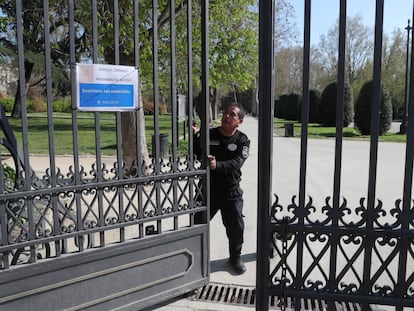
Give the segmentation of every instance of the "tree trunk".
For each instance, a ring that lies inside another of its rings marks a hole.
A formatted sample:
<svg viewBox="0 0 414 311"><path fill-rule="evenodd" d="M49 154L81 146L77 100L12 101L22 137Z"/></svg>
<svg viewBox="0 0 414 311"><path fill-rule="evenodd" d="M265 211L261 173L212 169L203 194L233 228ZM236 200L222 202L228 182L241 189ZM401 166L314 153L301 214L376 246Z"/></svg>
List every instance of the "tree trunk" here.
<svg viewBox="0 0 414 311"><path fill-rule="evenodd" d="M193 104L197 114L201 117L203 114L204 100L203 102L201 91L193 100ZM209 118L208 123L210 125L212 125L213 121L213 110L212 105L215 105L215 100L213 100L214 97L210 95L210 100L208 118Z"/></svg>
<svg viewBox="0 0 414 311"><path fill-rule="evenodd" d="M22 108L22 104L21 97L22 99L21 93L20 82L20 78L19 78L16 91L14 104L12 113L12 117L17 118L21 118ZM31 77L32 71L33 71L34 63L27 61L24 62L25 66L25 82L26 86L25 90L26 92L25 96L26 95L28 91L28 84Z"/></svg>
<svg viewBox="0 0 414 311"><path fill-rule="evenodd" d="M140 108L137 113L133 112L121 112L122 146L123 159L125 163L127 170L126 176L127 175L135 174L133 168L135 164L139 169L142 163L137 163L138 156L137 155L137 147L136 127L139 126L140 139L140 143L139 150L141 153L142 160L149 164L149 158L146 140L145 131L145 118L143 110L142 98L140 98ZM136 123L136 114L138 114L139 121L138 126Z"/></svg>
<svg viewBox="0 0 414 311"><path fill-rule="evenodd" d="M213 88L210 97L210 111L212 120L216 120L217 118L218 113L217 110L217 88Z"/></svg>

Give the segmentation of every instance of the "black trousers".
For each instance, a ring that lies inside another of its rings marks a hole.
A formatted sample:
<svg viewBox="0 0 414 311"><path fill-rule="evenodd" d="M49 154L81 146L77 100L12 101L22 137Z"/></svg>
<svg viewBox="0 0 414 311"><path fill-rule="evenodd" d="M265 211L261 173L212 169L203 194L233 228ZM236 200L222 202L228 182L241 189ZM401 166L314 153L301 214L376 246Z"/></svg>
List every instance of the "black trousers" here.
<svg viewBox="0 0 414 311"><path fill-rule="evenodd" d="M211 193L210 212L210 221L220 209L223 224L226 230L226 234L229 242L229 254L231 258L235 258L240 257L243 243L244 241L243 237L244 233L244 215L242 214L244 201L242 196L243 192L240 188L228 193ZM195 216L195 223L201 223L205 222L205 213L197 213Z"/></svg>

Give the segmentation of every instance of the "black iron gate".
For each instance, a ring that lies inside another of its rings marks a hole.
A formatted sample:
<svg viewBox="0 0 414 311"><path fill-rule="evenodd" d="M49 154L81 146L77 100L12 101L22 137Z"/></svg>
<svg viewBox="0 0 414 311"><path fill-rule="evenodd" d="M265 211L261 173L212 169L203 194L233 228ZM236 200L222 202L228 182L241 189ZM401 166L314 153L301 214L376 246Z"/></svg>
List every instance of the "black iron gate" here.
<svg viewBox="0 0 414 311"><path fill-rule="evenodd" d="M377 192L378 183L387 181L377 179L379 147L379 133L384 0L376 0L376 14L373 88L374 95L371 112L371 133L369 145L368 192L366 196L361 192L359 203L352 205L346 198L342 198L341 178L343 174L343 132L345 81L346 0L340 1L336 119L336 130L332 195L328 195L320 206L307 191L306 184L308 153L309 89L310 55L311 0L305 0L304 56L303 95L301 118L299 193L293 196L290 203L284 204L277 195L272 197L272 168L273 138L268 128L273 128L273 59L272 28L266 26L272 23L273 2L269 1L260 1L260 105L259 140L264 143L259 144L259 199L257 291L256 310L269 310L269 296L278 296L280 308L285 309L287 300L295 310L303 310L302 301L323 301L323 304L314 304L313 310L344 310L344 302L352 310L411 310L414 305L413 285L414 281L413 267L414 253L414 225L412 197L414 146L414 79L409 80L408 126L404 168L403 195L390 206L383 203L382 193ZM414 69L411 65L410 77L414 77ZM411 64L414 59L411 53Z"/></svg>
<svg viewBox="0 0 414 311"><path fill-rule="evenodd" d="M1 106L0 200L0 310L138 310L186 293L207 283L209 275L208 225L194 225L194 212L207 210L206 190L199 186L208 173L193 156L191 132L193 100L193 80L199 79L201 87L200 98L207 98L207 2L178 1L47 1L13 1L9 1L11 10L1 14L10 14L9 35L15 36L16 56L8 58L10 68L18 68L18 89L22 120L18 127L12 127L6 114ZM138 108L131 111L104 112L100 111L82 112L76 108L76 63L124 65L135 66L139 81ZM60 128L56 127L58 115L54 112L57 65L69 75L71 111L62 117L69 120L66 130L73 139L69 154L63 156L59 150ZM46 111L38 119L28 111L27 91L30 66L36 67L37 78L44 76ZM31 134L31 128L47 122L47 130L42 133L48 143L49 152L42 156L31 155L31 150L38 143ZM187 96L187 140L179 135L178 91ZM113 136L108 142L101 139L107 126L113 129ZM195 41L192 36L192 27L200 27L202 36ZM83 124L84 119L91 120L93 125L85 135ZM171 129L167 136L162 132L162 122L170 123ZM180 60L178 64L176 39L188 43L180 45ZM152 156L146 154L146 141L151 141ZM80 154L84 144L90 144L88 154ZM159 114L165 103L169 107L166 115ZM85 143L83 135L93 136L94 140ZM161 91L161 79L169 81ZM153 127L152 139L145 137ZM195 67L201 76L192 76ZM152 115L143 116L148 107ZM172 139L169 145L164 141L165 137ZM187 27L177 30L178 23ZM105 150L115 145L112 153ZM205 199L195 201L196 196ZM151 98L144 102L143 96Z"/></svg>

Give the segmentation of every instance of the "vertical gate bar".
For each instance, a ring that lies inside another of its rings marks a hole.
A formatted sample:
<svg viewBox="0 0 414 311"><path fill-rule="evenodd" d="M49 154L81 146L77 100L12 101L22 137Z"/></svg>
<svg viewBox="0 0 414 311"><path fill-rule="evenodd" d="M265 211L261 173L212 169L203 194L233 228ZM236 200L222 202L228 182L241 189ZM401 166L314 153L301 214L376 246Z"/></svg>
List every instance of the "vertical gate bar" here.
<svg viewBox="0 0 414 311"><path fill-rule="evenodd" d="M332 223L336 228L338 225L339 211L340 201L341 181L342 159L343 133L345 90L345 53L346 43L347 5L346 0L340 0L339 38L338 53L337 92L336 115L336 129L335 152L334 180L333 195L333 212ZM331 276L335 276L334 272ZM335 261L331 261L336 263L336 258Z"/></svg>
<svg viewBox="0 0 414 311"><path fill-rule="evenodd" d="M92 23L92 43L93 51L92 55L94 64L98 63L98 37L97 14L98 16L97 7L97 0L91 0L91 9L92 17L91 15ZM95 142L96 140L95 149L96 158L97 178L98 183L102 180L101 163L101 159L100 155L101 151L100 140L100 115L98 112L94 112L95 132L96 137ZM100 206L102 206L102 190L97 188L98 204L98 211ZM99 234L100 240L100 245L102 248L105 244L104 237L104 232L100 230ZM102 221L100 216L99 223L102 227Z"/></svg>
<svg viewBox="0 0 414 311"><path fill-rule="evenodd" d="M18 88L20 89L21 109L22 135L23 146L24 168L25 177L24 180L24 188L27 192L31 190L32 174L30 166L29 152L28 131L27 109L26 102L26 90L25 67L24 44L23 25L22 2L21 0L16 0L16 13L17 35L18 55L19 77L19 83ZM34 240L35 238L33 211L33 197L26 197L26 207L28 215L29 230L29 240ZM30 257L29 262L35 262L36 260L34 244L30 248Z"/></svg>
<svg viewBox="0 0 414 311"><path fill-rule="evenodd" d="M402 232L403 236L401 237L399 251L398 278L396 292L396 296L401 299L405 296L409 289L410 284L406 281L408 252L412 244L410 233L410 223L413 221L411 211L411 207L413 179L414 139L414 70L413 66L414 60L414 53L411 52L410 62L411 62L410 70L408 112L408 125L406 122L407 129L406 133L407 137L405 159L402 208L401 223ZM413 51L414 45L413 35L411 38L411 51ZM398 305L396 309L398 311L402 311L404 306ZM414 21L414 5L412 15ZM406 65L409 65L407 61Z"/></svg>
<svg viewBox="0 0 414 311"><path fill-rule="evenodd" d="M188 144L190 167L191 170L195 169L194 165L193 132L190 127L192 124L193 98L193 30L193 23L191 11L193 4L192 0L188 0L187 3L187 59L187 93L188 111L189 121L187 125L188 127ZM188 189L190 200L191 206L194 206L194 179L191 175L188 179ZM201 120L201 124L202 138L204 133L203 131L207 124L208 117L206 116L208 109L203 107L203 111L199 111L200 116ZM190 214L190 225L192 226L194 223L194 214ZM203 1L200 1L201 6ZM204 116L207 119L203 119ZM203 24L200 26L203 27ZM203 96L199 99L203 98Z"/></svg>
<svg viewBox="0 0 414 311"><path fill-rule="evenodd" d="M68 0L68 8L69 30L70 52L70 61L71 89L76 91L76 76L75 72L76 68L76 57L75 32L74 9L74 0ZM79 153L78 142L78 121L76 107L76 96L75 92L71 92L72 116L72 128L73 150L74 169L75 177L75 184L77 185L81 184L80 173ZM79 191L75 191L76 213L76 231L82 231L83 229L82 213L81 204L81 199L82 193ZM78 248L81 253L84 249L83 244L83 237L84 236L80 235L77 237L78 241Z"/></svg>
<svg viewBox="0 0 414 311"><path fill-rule="evenodd" d="M121 112L115 112L116 120L116 129L117 161L118 165L117 170L118 179L121 180L124 178L124 174L123 169L124 167L122 155L122 141ZM119 10L119 0L114 0L113 4L114 16L114 40L115 60L114 58L115 65L120 65L120 32L119 17L120 19ZM124 220L124 204L123 200L124 196L124 188L122 185L117 187L117 192L119 208L118 213L119 213L118 218L119 217L118 221L123 222ZM125 239L125 227L121 226L119 229L119 241L124 243Z"/></svg>
<svg viewBox="0 0 414 311"><path fill-rule="evenodd" d="M50 185L53 190L57 185L56 178L56 163L55 154L54 131L53 112L52 89L51 56L50 34L49 27L50 29L49 12L49 5L48 0L43 0L44 33L45 55L46 92L47 98L48 135L49 151L49 166L51 178ZM51 194L51 200L53 211L53 231L54 235L59 235L59 211L57 207L59 203L56 194ZM56 240L55 244L56 255L58 258L61 254L60 241Z"/></svg>
<svg viewBox="0 0 414 311"><path fill-rule="evenodd" d="M192 124L193 112L193 85L192 64L193 60L192 53L192 0L188 0L187 3L187 53L188 56L187 61L187 101L189 105L189 109L188 114L189 118L188 127L189 138L188 140L189 156L188 158L190 166L190 170L195 170L194 163L193 134L193 132L191 128ZM194 206L194 179L191 175L189 178L188 176L190 206ZM194 225L194 214L190 214L190 226ZM200 4L202 5L202 1L200 0Z"/></svg>
<svg viewBox="0 0 414 311"><path fill-rule="evenodd" d="M274 83L274 17L274 0L259 1L259 110L258 141L263 142L258 145L258 191L257 250L256 285L257 290L256 297L256 310L265 311L269 310L269 263L270 227L270 214L272 183L273 136L273 123Z"/></svg>
<svg viewBox="0 0 414 311"><path fill-rule="evenodd" d="M100 112L94 112L95 136L95 148L96 170L97 170L96 174L97 182L102 182L102 168L100 136ZM93 62L95 65L98 61L98 40L97 11L97 0L91 0L91 4L92 36L92 54ZM102 189L97 189L96 193L98 200L99 222L100 226L104 226L104 221L102 216L101 218L101 208L103 205L102 193ZM100 243L101 248L105 245L104 236L104 231L99 231Z"/></svg>
<svg viewBox="0 0 414 311"><path fill-rule="evenodd" d="M188 144L190 159L189 157L190 163L190 169L193 170L194 168L194 161L193 157L194 153L193 146L193 137L192 133L193 117L194 117L193 110L194 106L193 105L193 73L192 68L193 64L192 47L192 33L193 29L192 24L192 0L188 0L187 5L187 53L188 57L187 62L187 81L188 87L187 91L188 115L189 121L187 125L188 126L189 140Z"/></svg>
<svg viewBox="0 0 414 311"><path fill-rule="evenodd" d="M333 196L332 226L335 231L339 229L338 227L340 214L339 210L340 206L341 177L342 169L343 130L345 98L345 59L346 37L347 15L347 0L340 0L339 23L338 65L337 80L336 122L335 152ZM330 257L328 287L330 292L335 292L338 286L336 277L337 271L337 255L340 238L336 232L330 236ZM334 301L330 300L327 301L329 310L334 308Z"/></svg>
<svg viewBox="0 0 414 311"><path fill-rule="evenodd" d="M189 157L190 163L190 169L194 169L193 154L193 137L192 133L193 117L194 117L193 110L194 106L193 105L193 82L192 65L193 61L192 52L192 28L193 30L192 23L192 0L188 0L187 3L187 53L188 57L187 62L187 81L188 87L187 91L188 115L188 122L187 126L189 135L188 144L190 159Z"/></svg>
<svg viewBox="0 0 414 311"><path fill-rule="evenodd" d="M156 0L151 1L153 5L152 9L153 27L152 49L153 47L153 96L154 118L154 129L155 139L154 137L155 145L155 153L153 151L153 155L155 154L155 171L157 175L161 173L161 168L160 143L159 120L159 87L158 80L159 76L158 63L159 58L158 57L158 1ZM160 188L161 186L159 181L155 182L156 192L156 215L159 216L162 214L162 207L160 195ZM157 219L157 230L158 234L162 234L161 225L162 223L160 219Z"/></svg>
<svg viewBox="0 0 414 311"><path fill-rule="evenodd" d="M98 61L98 35L97 17L98 13L97 6L97 0L91 0L91 9L92 29L92 48L93 52L92 53L93 63L97 63Z"/></svg>
<svg viewBox="0 0 414 311"><path fill-rule="evenodd" d="M158 82L158 21L157 17L158 13L158 0L152 0L152 20L153 24L152 31L152 44L153 56L152 60L153 64L153 91L154 127L154 139L153 148L155 148L152 153L155 160L155 166L156 174L160 174L160 167L159 163L160 159L159 121L159 105Z"/></svg>
<svg viewBox="0 0 414 311"><path fill-rule="evenodd" d="M0 245L4 246L8 244L7 220L6 209L6 201L1 199L0 204L0 235L1 233ZM2 267L5 269L9 269L9 251L5 252L0 253L2 258L2 261L0 261L0 267ZM0 149L0 177L3 181L4 176L4 172L2 164L2 154ZM0 184L0 195L5 193L4 181Z"/></svg>
<svg viewBox="0 0 414 311"><path fill-rule="evenodd" d="M299 204L300 209L305 207L306 183L307 159L308 128L309 118L309 92L310 70L310 32L311 26L310 22L311 14L311 0L305 0L304 19L304 40L303 63L302 94L301 124L301 145L300 168Z"/></svg>
<svg viewBox="0 0 414 311"><path fill-rule="evenodd" d="M374 73L373 77L374 81L373 100L371 108L371 129L370 152L369 175L366 229L370 231L374 228L375 211L376 191L377 164L378 154L379 118L381 95L381 73L382 51L383 22L384 4L384 0L376 0L375 36L374 53ZM371 275L372 251L375 242L373 234L367 234L364 240L365 244L365 249L362 290L363 294L367 296L371 293L372 286L370 277ZM368 310L369 304L363 303L363 310Z"/></svg>
<svg viewBox="0 0 414 311"><path fill-rule="evenodd" d="M173 173L177 173L177 161L178 131L177 95L176 86L176 47L175 16L175 0L170 0L170 62L171 66L170 79L172 115L172 120L171 118L172 126L172 157L171 155L172 167ZM177 200L178 182L176 178L172 179L173 193L173 211L176 212L178 211ZM178 217L174 216L173 222L173 226L174 230L178 230Z"/></svg>
<svg viewBox="0 0 414 311"><path fill-rule="evenodd" d="M204 124L202 124L201 134L203 139L205 142L206 152L209 153L209 131L208 127L209 95L209 42L208 44L209 38L208 34L209 26L209 12L208 10L209 0L201 0L201 56L202 60L201 76L202 95L201 99L204 103L202 110L204 111L202 117L204 120ZM204 234L203 247L204 254L203 276L207 278L210 274L210 252L209 248L210 242L210 225L208 221L207 234ZM206 197L202 204L206 203L207 209L207 219L210 219L210 172L208 169L205 176L206 186L206 192L205 190ZM189 9L191 13L191 5Z"/></svg>
<svg viewBox="0 0 414 311"><path fill-rule="evenodd" d="M301 140L300 163L299 188L299 209L303 210L306 204L305 200L306 190L307 152L308 146L308 134L309 112L309 91L310 69L310 33L311 25L310 21L311 17L311 0L305 0L304 13L304 26L303 33L304 37L303 60L302 98L301 125ZM303 282L302 278L303 256L297 256L296 273L295 279L293 282L295 288L300 288L300 286ZM306 237L304 232L298 232L297 239L297 253L303 253L304 241ZM300 303L300 297L295 297L295 309L299 311ZM299 217L299 223L301 224L305 223L303 217Z"/></svg>
<svg viewBox="0 0 414 311"><path fill-rule="evenodd" d="M141 91L139 88L138 93L139 94L137 99L139 102L137 106L138 108L135 112L135 121L136 149L136 172L137 170L136 177L142 176L142 164L141 141L142 141L140 133L141 135L140 121L141 117L144 118L143 109L141 98ZM134 9L133 7L134 21L134 57L135 67L139 69L139 51L140 47L139 34L139 11L138 0L133 1ZM136 188L138 205L137 210L137 215L140 220L141 216L143 218L142 191L142 183L139 183ZM139 237L144 236L144 226L142 222L138 226L138 231ZM137 70L137 74L139 75L139 70ZM140 89L140 82L139 87Z"/></svg>

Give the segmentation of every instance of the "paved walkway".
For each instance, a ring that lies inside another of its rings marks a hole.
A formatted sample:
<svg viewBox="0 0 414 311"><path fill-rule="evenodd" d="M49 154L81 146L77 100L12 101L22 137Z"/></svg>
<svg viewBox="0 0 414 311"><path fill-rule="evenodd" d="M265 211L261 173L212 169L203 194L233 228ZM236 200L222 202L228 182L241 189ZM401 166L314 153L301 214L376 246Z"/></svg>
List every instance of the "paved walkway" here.
<svg viewBox="0 0 414 311"><path fill-rule="evenodd" d="M227 263L228 257L228 243L224 227L221 220L221 216L217 214L210 223L210 245L211 269L210 282L218 283L226 285L241 285L255 287L256 277L256 239L257 207L257 177L258 123L256 119L252 117L246 117L239 129L247 134L251 142L249 157L246 161L242 169L242 181L241 186L244 191L244 204L245 226L244 244L242 254L242 258L246 264L247 272L242 275L234 275L229 267ZM247 309L251 310L252 308L243 307L239 305L233 306L225 304L218 304L182 299L155 310L161 311L220 310L242 310Z"/></svg>
<svg viewBox="0 0 414 311"><path fill-rule="evenodd" d="M255 286L256 278L256 250L257 198L258 132L258 121L252 117L246 117L240 128L251 140L251 146L250 155L243 168L242 185L245 195L245 201L244 210L246 226L245 233L245 243L242 255L247 267L247 271L244 275L236 276L231 273L227 265L227 239L219 214L211 222L211 282L225 284ZM315 206L322 207L326 198L333 195L335 139L310 139L308 143L306 192L314 201ZM291 203L293 196L298 194L299 184L300 152L300 139L275 136L273 142L273 162L272 185L273 193L278 195L283 206ZM341 197L347 198L349 206L358 206L360 197L367 197L368 185L370 146L369 141L343 141ZM394 207L395 199L402 198L405 154L405 144L397 143L380 143L378 155L379 164L377 171L377 197L382 200L385 206ZM162 311L199 310L242 310L244 307L207 303L182 299L156 310ZM392 130L398 132L400 124L394 124Z"/></svg>

